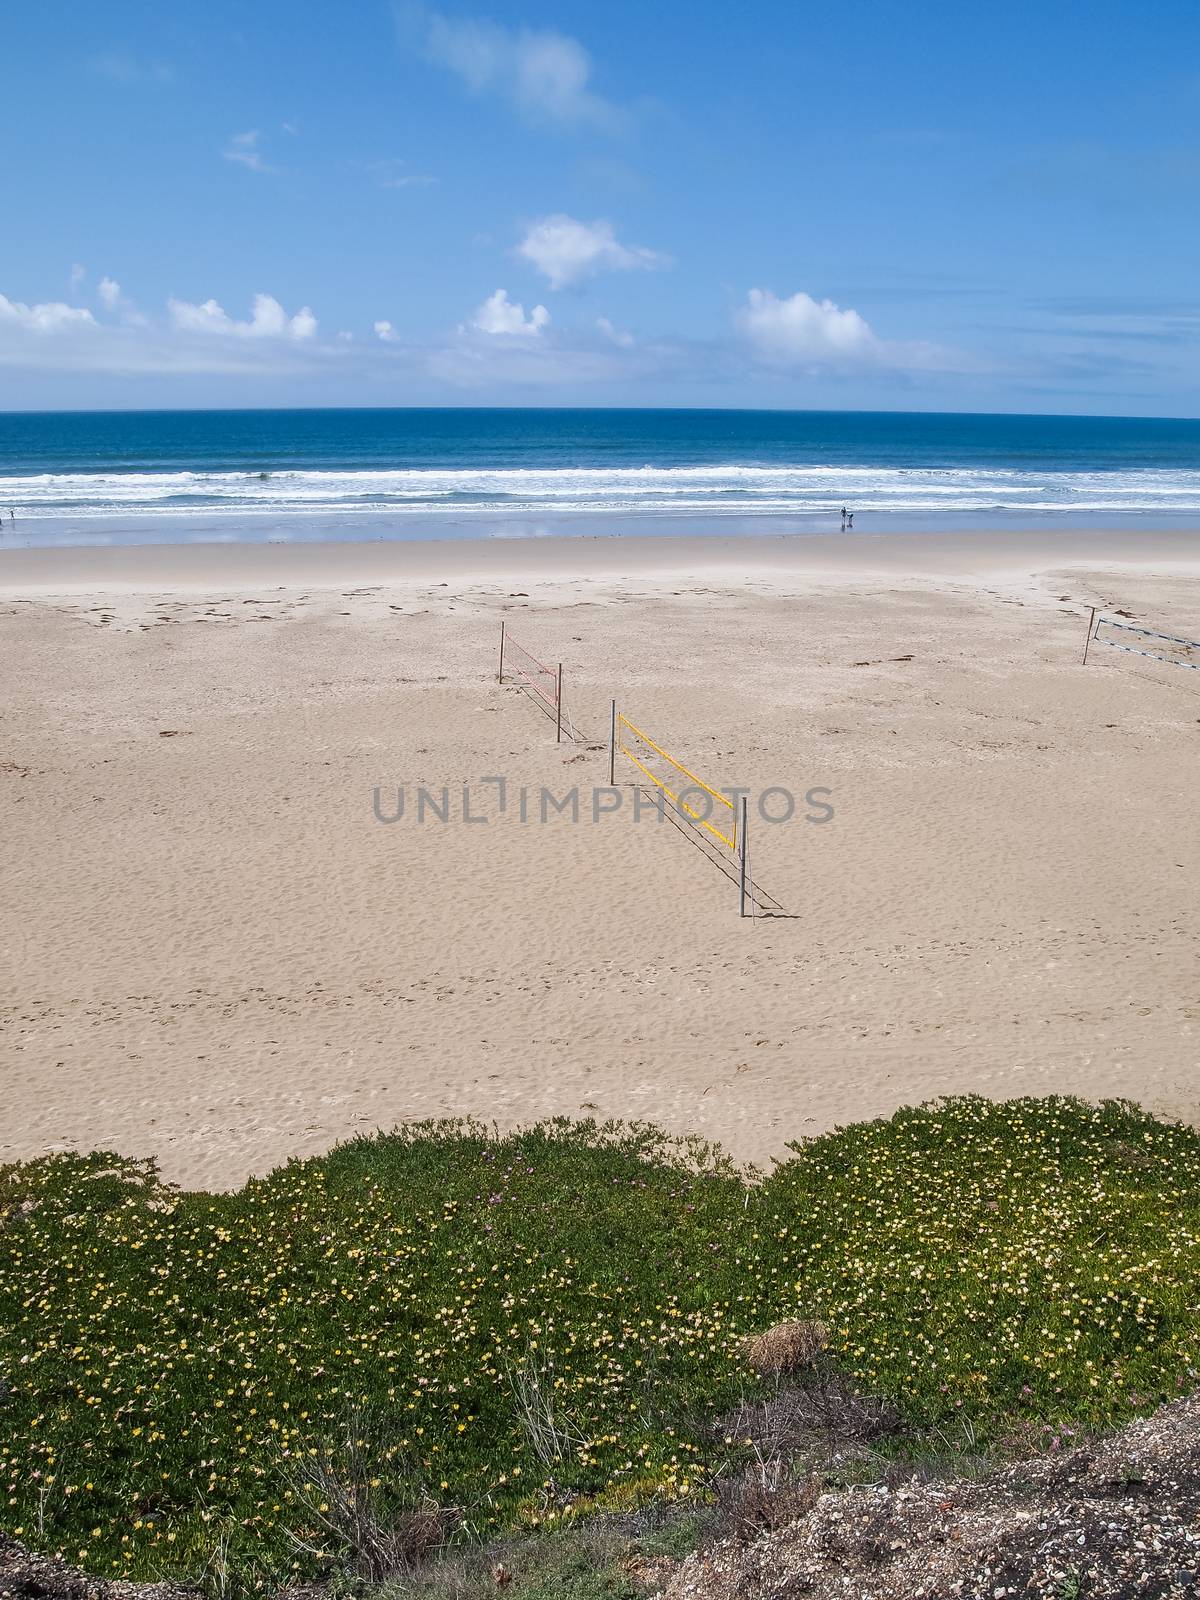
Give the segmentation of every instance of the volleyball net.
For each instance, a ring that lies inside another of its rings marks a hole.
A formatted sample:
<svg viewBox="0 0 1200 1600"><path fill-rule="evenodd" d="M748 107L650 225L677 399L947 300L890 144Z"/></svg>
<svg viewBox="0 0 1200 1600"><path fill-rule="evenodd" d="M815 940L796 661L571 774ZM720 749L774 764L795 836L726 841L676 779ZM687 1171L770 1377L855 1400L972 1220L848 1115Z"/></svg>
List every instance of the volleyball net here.
<svg viewBox="0 0 1200 1600"><path fill-rule="evenodd" d="M716 790L677 760L621 713L615 713L612 750L627 759L690 820L731 851L738 849L738 831L737 812L733 800Z"/></svg>
<svg viewBox="0 0 1200 1600"><path fill-rule="evenodd" d="M516 640L512 633L503 628L502 635L499 681L504 682L506 671L510 678L518 678L557 715L560 702L561 668L548 666Z"/></svg>
<svg viewBox="0 0 1200 1600"><path fill-rule="evenodd" d="M583 737L572 720L563 699L563 672L561 662L551 667L519 642L502 622L501 629L498 682L517 681L533 695L536 701L556 723L557 738L560 742L564 733L575 743Z"/></svg>
<svg viewBox="0 0 1200 1600"><path fill-rule="evenodd" d="M1200 641L1163 634L1103 616L1097 616L1092 636L1095 641L1119 650L1170 664L1195 670L1200 669Z"/></svg>

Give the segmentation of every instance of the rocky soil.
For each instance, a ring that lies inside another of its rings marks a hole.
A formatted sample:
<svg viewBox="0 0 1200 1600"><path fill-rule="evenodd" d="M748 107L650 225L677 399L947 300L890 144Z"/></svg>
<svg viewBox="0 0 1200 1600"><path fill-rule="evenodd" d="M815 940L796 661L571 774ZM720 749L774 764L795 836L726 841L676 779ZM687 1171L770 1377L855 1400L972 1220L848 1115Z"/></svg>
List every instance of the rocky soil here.
<svg viewBox="0 0 1200 1600"><path fill-rule="evenodd" d="M1005 1597L1045 1597L1049 1600L1153 1600L1200 1595L1200 1400L1199 1396L1168 1405L1153 1416L1083 1448L1022 1463L978 1481L915 1482L899 1488L865 1487L823 1494L806 1516L750 1543L727 1542L684 1560L662 1592L663 1600L952 1600L1001 1600Z"/></svg>
<svg viewBox="0 0 1200 1600"><path fill-rule="evenodd" d="M16 1541L0 1533L0 1597L18 1597L22 1600L199 1600L194 1591L167 1584L145 1584L98 1578L82 1573L59 1560L32 1554Z"/></svg>

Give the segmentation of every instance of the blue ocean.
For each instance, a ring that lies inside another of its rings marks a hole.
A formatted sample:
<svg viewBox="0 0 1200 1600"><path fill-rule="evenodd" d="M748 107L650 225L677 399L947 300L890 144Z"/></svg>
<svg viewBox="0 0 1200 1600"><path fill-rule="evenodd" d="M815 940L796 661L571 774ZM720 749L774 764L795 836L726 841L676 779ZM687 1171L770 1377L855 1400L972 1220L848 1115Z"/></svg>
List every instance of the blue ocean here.
<svg viewBox="0 0 1200 1600"><path fill-rule="evenodd" d="M346 409L0 414L0 496L6 545L506 537L580 533L839 532L841 507L853 512L855 533L1041 525L1177 527L1200 523L1200 420L937 414L686 410Z"/></svg>

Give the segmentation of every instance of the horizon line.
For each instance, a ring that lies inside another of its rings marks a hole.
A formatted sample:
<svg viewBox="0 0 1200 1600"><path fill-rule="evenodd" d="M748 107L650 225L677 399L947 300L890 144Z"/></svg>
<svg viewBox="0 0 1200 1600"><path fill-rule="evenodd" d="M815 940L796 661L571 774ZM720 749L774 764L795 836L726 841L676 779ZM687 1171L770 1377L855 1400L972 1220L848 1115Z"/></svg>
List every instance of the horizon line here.
<svg viewBox="0 0 1200 1600"><path fill-rule="evenodd" d="M233 415L364 413L374 414L396 412L455 413L482 412L645 414L689 413L723 415L822 416L908 416L1138 422L1200 422L1200 416L1109 412L949 410L938 409L674 405L670 406L493 404L489 405L346 405L320 406L307 405L108 407L54 407L11 409L0 406L0 417L201 415L206 414Z"/></svg>

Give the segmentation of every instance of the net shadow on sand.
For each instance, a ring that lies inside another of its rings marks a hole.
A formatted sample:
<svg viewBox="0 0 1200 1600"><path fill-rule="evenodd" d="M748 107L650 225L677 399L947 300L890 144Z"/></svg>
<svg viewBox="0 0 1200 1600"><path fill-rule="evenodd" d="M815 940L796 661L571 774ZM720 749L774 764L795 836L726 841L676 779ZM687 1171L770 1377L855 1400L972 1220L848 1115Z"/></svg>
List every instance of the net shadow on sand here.
<svg viewBox="0 0 1200 1600"><path fill-rule="evenodd" d="M658 789L638 783L627 785L646 799L650 808L657 811L733 885L735 889L739 886L739 864L724 854L716 844L710 842L697 828L685 813L681 814L673 802L664 798ZM748 878L747 889L747 901L753 908L752 916L780 920L798 920L798 914L789 912L771 894Z"/></svg>

